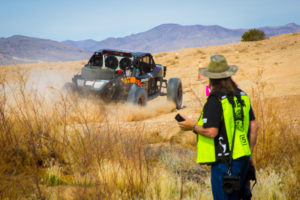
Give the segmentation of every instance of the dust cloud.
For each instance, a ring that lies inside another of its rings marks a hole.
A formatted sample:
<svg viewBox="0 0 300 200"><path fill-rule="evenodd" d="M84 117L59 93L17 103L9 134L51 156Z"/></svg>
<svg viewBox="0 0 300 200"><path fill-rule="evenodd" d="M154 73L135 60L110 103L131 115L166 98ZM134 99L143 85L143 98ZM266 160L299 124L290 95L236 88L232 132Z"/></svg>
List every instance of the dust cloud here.
<svg viewBox="0 0 300 200"><path fill-rule="evenodd" d="M75 92L64 87L67 83L71 83L71 80L74 74L58 69L46 69L34 68L26 74L26 88L27 92L37 95L47 103L49 107L58 102L64 98L73 99L82 110L86 107L86 110L92 108L91 112L86 113L92 118L95 113L101 113L101 119L106 119L113 122L119 121L120 122L129 122L146 120L160 115L169 113L177 109L176 108L175 104L167 100L167 96L161 96L147 102L147 106L143 107L138 106L124 102L118 103L106 103L98 99L97 95L79 95ZM18 85L12 85L9 88L17 89Z"/></svg>
<svg viewBox="0 0 300 200"><path fill-rule="evenodd" d="M73 74L69 74L61 70L54 70L42 69L36 68L29 72L28 76L27 87L30 88L35 91L40 95L45 97L54 98L57 94L58 93L62 94L67 95L66 91L64 89L64 85L69 82L71 82L71 81Z"/></svg>
<svg viewBox="0 0 300 200"><path fill-rule="evenodd" d="M157 99L149 101L145 107L142 107L131 104L126 103L124 104L119 104L115 105L111 104L106 107L108 111L107 114L108 114L108 118L111 119L115 120L117 119L122 122L140 121L159 116L160 115L169 113L175 110L176 110L176 105L172 102L168 101L166 97L158 97Z"/></svg>

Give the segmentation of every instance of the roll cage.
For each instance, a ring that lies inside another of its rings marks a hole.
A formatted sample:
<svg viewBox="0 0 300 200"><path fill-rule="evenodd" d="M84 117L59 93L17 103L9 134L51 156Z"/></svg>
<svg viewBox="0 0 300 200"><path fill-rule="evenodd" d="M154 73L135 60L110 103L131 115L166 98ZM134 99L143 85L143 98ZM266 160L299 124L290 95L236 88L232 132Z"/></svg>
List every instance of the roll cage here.
<svg viewBox="0 0 300 200"><path fill-rule="evenodd" d="M150 53L134 52L126 52L115 50L97 50L92 56L89 60L88 64L85 66L103 67L107 67L116 70L131 70L135 74L137 70L139 75L143 75L149 73L150 73L154 70L156 66L153 58L151 54Z"/></svg>

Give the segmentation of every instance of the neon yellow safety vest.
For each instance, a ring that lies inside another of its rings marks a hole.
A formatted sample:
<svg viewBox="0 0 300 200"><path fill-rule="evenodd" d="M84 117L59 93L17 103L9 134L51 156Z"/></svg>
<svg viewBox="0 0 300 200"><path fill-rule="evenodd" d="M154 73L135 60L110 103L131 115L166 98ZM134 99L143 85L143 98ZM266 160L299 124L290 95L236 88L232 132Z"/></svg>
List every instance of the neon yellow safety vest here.
<svg viewBox="0 0 300 200"><path fill-rule="evenodd" d="M233 111L233 107L229 101L226 95L222 96L220 99L222 105L224 124L225 122L226 136L226 143L221 143L223 138L220 135L220 130L216 138L211 138L207 137L197 134L197 163L204 164L214 163L222 160L224 157L229 156L229 152L228 145L231 151L232 144L232 140L233 134L235 129L234 149L232 154L233 160L245 156L250 156L251 152L247 135L249 128L249 121L250 101L249 97L243 92L241 92L240 95L243 105L240 104L236 96L234 96L234 100L235 106L234 110L237 117L241 115L241 109L243 109L244 117L243 115L243 120L234 120ZM203 110L197 124L200 126L203 126Z"/></svg>

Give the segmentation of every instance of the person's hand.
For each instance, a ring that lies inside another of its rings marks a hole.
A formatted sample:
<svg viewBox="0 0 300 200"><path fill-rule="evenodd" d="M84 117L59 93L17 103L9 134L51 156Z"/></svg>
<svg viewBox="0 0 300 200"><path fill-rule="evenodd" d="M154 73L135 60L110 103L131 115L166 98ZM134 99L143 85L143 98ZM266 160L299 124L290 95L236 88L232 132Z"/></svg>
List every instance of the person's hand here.
<svg viewBox="0 0 300 200"><path fill-rule="evenodd" d="M178 126L179 125L181 129L186 131L188 130L192 130L192 128L195 123L194 121L193 121L189 118L184 115L181 114L181 115L185 120L181 122L178 122Z"/></svg>

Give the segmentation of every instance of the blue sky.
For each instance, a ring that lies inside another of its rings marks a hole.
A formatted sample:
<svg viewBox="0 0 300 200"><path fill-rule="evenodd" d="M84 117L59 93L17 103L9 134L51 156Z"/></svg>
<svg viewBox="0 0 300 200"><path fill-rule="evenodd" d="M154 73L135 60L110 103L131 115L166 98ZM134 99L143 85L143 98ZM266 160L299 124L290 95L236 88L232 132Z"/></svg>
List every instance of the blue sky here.
<svg viewBox="0 0 300 200"><path fill-rule="evenodd" d="M292 22L300 24L300 0L188 0L92 0L0 0L0 37L9 37L13 35L23 35L60 41L69 39L74 40L81 40L88 39L101 40L111 37L123 37L128 35L146 31L158 25L168 23L175 23L183 25L218 25L228 28L255 28L265 26L273 26L284 25Z"/></svg>

